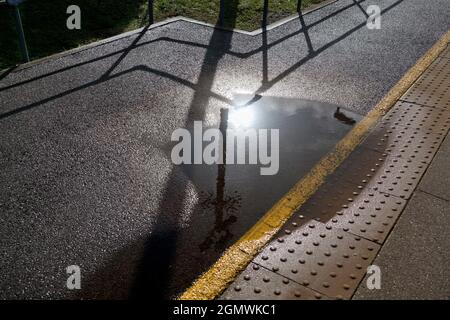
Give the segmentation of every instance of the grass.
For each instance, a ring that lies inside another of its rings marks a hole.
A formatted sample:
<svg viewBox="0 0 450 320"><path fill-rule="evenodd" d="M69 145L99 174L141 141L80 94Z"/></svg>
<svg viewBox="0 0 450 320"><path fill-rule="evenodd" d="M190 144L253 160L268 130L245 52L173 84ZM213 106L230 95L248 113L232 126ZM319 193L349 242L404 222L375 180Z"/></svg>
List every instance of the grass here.
<svg viewBox="0 0 450 320"><path fill-rule="evenodd" d="M31 59L35 59L66 50L144 26L147 22L147 0L28 0L20 6L22 19ZM154 11L155 21L160 21L167 18L180 15L215 24L217 20L219 9L219 0L154 0ZM17 35L11 8L3 3L0 7L0 69L20 63L20 54L17 41ZM232 2L235 9L232 22L229 17L225 19L225 26L233 27L245 30L254 30L260 27L263 11L264 0L226 0L228 8ZM269 0L269 7L268 22L271 23L295 13L298 0ZM66 8L73 3L81 7L81 30L67 30L66 25ZM303 8L325 0L303 0L302 4Z"/></svg>

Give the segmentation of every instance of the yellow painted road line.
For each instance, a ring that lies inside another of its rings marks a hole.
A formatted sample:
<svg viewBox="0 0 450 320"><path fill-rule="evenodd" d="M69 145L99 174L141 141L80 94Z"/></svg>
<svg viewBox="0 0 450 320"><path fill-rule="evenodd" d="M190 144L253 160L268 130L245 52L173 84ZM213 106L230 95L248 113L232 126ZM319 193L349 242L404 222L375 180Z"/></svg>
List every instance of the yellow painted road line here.
<svg viewBox="0 0 450 320"><path fill-rule="evenodd" d="M387 94L335 147L331 152L321 159L309 173L294 185L292 189L271 208L253 227L225 252L213 266L199 277L178 299L184 300L206 300L213 299L222 293L235 278L252 260L263 247L297 209L310 198L323 182L357 146L368 132L378 121L399 99L450 43L450 29L440 40L435 43L400 80Z"/></svg>

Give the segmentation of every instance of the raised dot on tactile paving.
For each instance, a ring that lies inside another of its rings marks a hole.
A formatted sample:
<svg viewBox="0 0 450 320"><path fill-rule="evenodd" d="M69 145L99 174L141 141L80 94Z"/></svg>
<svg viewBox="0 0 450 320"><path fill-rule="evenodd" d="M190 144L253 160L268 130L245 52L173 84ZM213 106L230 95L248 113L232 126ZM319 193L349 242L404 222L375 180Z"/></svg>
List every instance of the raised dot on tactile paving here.
<svg viewBox="0 0 450 320"><path fill-rule="evenodd" d="M294 249L290 248L288 250L289 253L293 253L296 251Z"/></svg>
<svg viewBox="0 0 450 320"><path fill-rule="evenodd" d="M255 264L254 266L253 264L253 269L255 270L259 270L259 266Z"/></svg>
<svg viewBox="0 0 450 320"><path fill-rule="evenodd" d="M241 287L240 286L236 286L235 285L234 290L238 292L241 291Z"/></svg>
<svg viewBox="0 0 450 320"><path fill-rule="evenodd" d="M279 268L277 267L272 267L272 270L275 272L279 271Z"/></svg>
<svg viewBox="0 0 450 320"><path fill-rule="evenodd" d="M248 275L245 275L244 278L244 280L248 281L252 278Z"/></svg>
<svg viewBox="0 0 450 320"><path fill-rule="evenodd" d="M260 293L261 291L261 289L257 287L254 289L255 294L256 293Z"/></svg>
<svg viewBox="0 0 450 320"><path fill-rule="evenodd" d="M274 292L275 295L280 295L281 294L281 290L279 289L275 289Z"/></svg>
<svg viewBox="0 0 450 320"><path fill-rule="evenodd" d="M264 276L263 279L264 282L269 282L270 280L270 278L266 276Z"/></svg>

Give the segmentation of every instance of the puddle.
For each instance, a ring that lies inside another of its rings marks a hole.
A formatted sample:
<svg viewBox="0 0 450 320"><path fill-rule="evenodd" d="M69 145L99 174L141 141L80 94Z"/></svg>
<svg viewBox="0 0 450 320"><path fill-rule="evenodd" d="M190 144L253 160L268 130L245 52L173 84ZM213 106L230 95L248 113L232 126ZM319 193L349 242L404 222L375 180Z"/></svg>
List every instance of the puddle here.
<svg viewBox="0 0 450 320"><path fill-rule="evenodd" d="M253 225L279 199L325 155L350 131L355 123L360 120L361 116L337 106L313 101L263 96L237 95L234 101L234 106L227 111L221 111L221 127L225 126L227 133L242 136L242 129L279 129L279 171L273 175L262 175L260 170L264 165L257 164L233 164L229 163L216 165L196 164L182 166L183 170L201 194L198 206L202 209L200 215L214 215L214 223L199 228L208 230L197 248L201 251L215 250L221 252ZM249 151L247 139L246 159L248 163Z"/></svg>
<svg viewBox="0 0 450 320"><path fill-rule="evenodd" d="M160 218L169 220L153 231L148 242L143 260L148 262L142 270L145 276L134 281L146 287L166 298L177 296L215 262L227 248L240 238L251 227L300 179L347 134L362 117L338 106L311 101L276 97L240 95L235 98L233 107L220 112L221 118L216 127L227 133L224 137L227 142L232 134L239 136L244 133L243 129L279 129L279 171L273 175L261 175L261 168L265 165L255 164L235 164L228 162L224 164L183 164L175 167L174 177L182 176L182 180L173 178L167 187L170 195L160 209ZM175 226L186 203L193 203L188 225L179 230ZM198 199L193 196L183 196L187 189L194 189ZM191 138L195 133L195 125L191 125L189 131ZM192 159L196 147L190 147ZM248 162L249 151L246 147L246 162ZM225 154L229 154L230 150L225 148ZM204 141L203 148L210 143ZM189 181L188 187L184 181Z"/></svg>

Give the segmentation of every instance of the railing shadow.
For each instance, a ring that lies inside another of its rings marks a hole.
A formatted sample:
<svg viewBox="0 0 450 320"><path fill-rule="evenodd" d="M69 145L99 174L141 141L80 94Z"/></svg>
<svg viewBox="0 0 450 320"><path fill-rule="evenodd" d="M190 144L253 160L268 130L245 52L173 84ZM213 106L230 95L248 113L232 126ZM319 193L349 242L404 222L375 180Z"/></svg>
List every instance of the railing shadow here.
<svg viewBox="0 0 450 320"><path fill-rule="evenodd" d="M144 70L150 73L154 73L172 80L192 88L198 87L198 83L196 84L166 72L155 69L142 65L131 68L128 70L111 76L112 71L125 57L130 52L134 49L153 43L164 41L208 49L224 50L223 46L218 43L216 48L211 42L207 44L203 44L187 41L174 39L167 37L163 37L145 42L139 43L139 41L145 34L149 27L147 25L138 35L131 45L124 49L111 53L83 62L82 62L35 77L9 85L0 88L0 92L52 76L87 64L97 62L110 57L120 54L119 58L109 70L98 79L77 87L60 93L28 105L0 114L0 120L7 117L11 116L39 105L72 93L109 80L118 76L137 70ZM263 15L265 21L262 34L263 42L259 48L242 53L232 51L231 48L227 48L224 53L238 58L245 59L261 52L267 56L267 51L271 48L297 35L305 32L303 18L301 18L302 26L300 29L285 36L269 44L267 42L267 16L268 4L265 3L265 7ZM358 1L354 0L355 2L341 8L321 19L310 24L307 28L311 28L318 24L322 23L338 14L355 6L365 1L363 0ZM211 92L212 96L215 93Z"/></svg>
<svg viewBox="0 0 450 320"><path fill-rule="evenodd" d="M121 76L137 70L149 72L172 80L180 84L191 88L197 91L202 89L199 83L194 83L158 69L150 68L144 65L139 65L113 75L107 76L103 75L98 79L80 86L30 104L0 114L0 120L19 113L64 96ZM65 68L40 76L4 87L0 88L0 92L9 89L38 80L42 79L48 76L57 74L64 71L113 56L122 53L120 60L123 60L123 53L128 53L133 49L150 43L164 40L169 42L180 43L187 45L201 46L207 49L220 49L221 43L216 47L210 47L215 44L202 45L195 43L167 38L161 38L140 44L135 43L127 48L116 52ZM264 79L260 88L254 93L259 94L263 93L318 54L346 38L353 33L367 24L363 22L327 44L316 50L311 52L289 68L281 73L270 81ZM302 26L299 30L269 44L264 43L260 48L244 53L236 53L228 49L224 54L229 54L241 58L246 58L262 51L264 52L290 38L301 33L305 33L305 29ZM365 1L366 0L356 1L355 3L344 7L331 14L307 26L309 28L322 22L341 12ZM209 92L211 96L221 101L230 102L227 98L214 92ZM383 14L400 4L404 0L399 0L380 12ZM312 47L310 37L305 35L309 42L308 46L311 51ZM301 25L304 25L304 19L300 18ZM141 32L138 37L142 37L145 32ZM267 31L265 36L263 32L263 37L267 36ZM267 71L267 67L262 73Z"/></svg>

